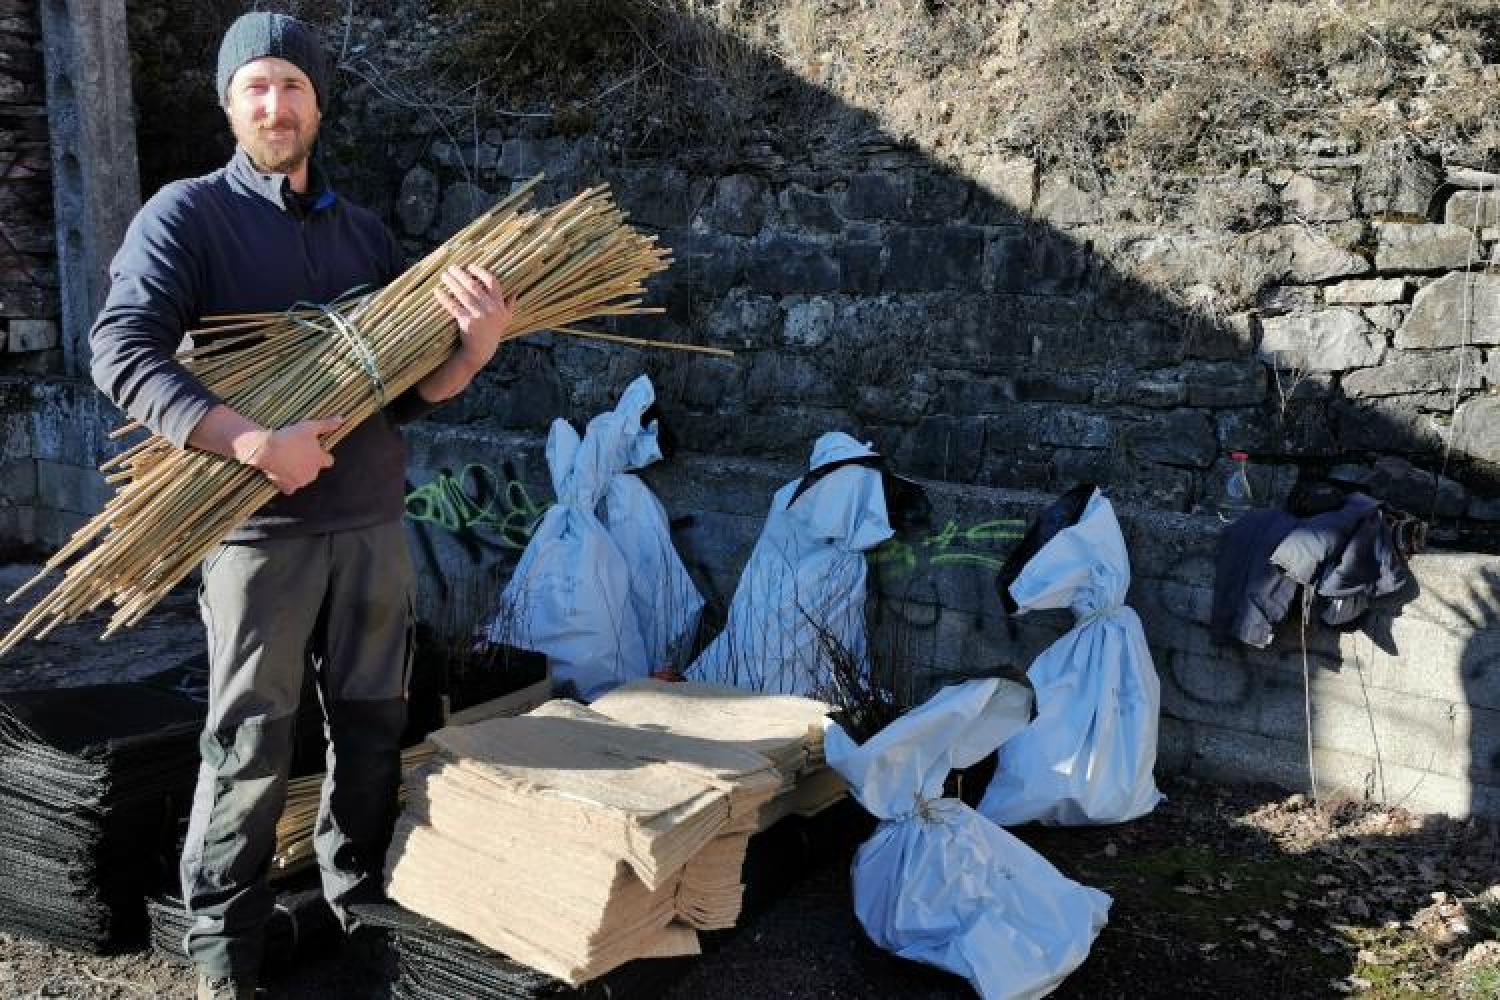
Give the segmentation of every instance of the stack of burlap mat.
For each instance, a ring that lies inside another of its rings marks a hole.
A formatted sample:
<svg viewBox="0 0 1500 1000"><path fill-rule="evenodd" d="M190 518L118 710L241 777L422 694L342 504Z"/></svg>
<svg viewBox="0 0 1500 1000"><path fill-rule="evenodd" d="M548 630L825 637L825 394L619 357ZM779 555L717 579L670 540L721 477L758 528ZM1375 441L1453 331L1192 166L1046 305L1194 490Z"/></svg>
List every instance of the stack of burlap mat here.
<svg viewBox="0 0 1500 1000"><path fill-rule="evenodd" d="M438 755L407 779L407 802L387 863L388 892L393 901L570 985L592 980L633 959L697 954L697 931L730 927L740 915L743 867L750 836L791 812L812 812L842 796L842 789L822 776L821 723L828 706L801 697L763 696L700 685L641 681L585 707L568 701L552 701L524 716L447 728L431 736Z"/></svg>

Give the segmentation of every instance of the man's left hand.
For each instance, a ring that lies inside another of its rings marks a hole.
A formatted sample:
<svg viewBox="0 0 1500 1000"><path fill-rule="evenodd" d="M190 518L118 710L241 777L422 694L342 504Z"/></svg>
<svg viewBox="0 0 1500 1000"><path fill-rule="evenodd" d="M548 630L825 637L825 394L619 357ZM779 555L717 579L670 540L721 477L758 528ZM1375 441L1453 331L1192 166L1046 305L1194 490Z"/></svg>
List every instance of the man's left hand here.
<svg viewBox="0 0 1500 1000"><path fill-rule="evenodd" d="M441 275L441 285L434 288L435 298L458 324L462 342L458 354L477 372L492 359L510 326L516 304L514 298L507 299L495 276L485 268L472 264L464 267L450 266Z"/></svg>

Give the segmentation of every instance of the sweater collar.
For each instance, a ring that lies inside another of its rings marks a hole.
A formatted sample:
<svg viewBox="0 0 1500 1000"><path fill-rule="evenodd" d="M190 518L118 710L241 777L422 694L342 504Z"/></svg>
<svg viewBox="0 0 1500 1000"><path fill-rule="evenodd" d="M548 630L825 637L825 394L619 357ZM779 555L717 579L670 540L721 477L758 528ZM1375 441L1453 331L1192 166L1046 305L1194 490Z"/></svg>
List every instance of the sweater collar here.
<svg viewBox="0 0 1500 1000"><path fill-rule="evenodd" d="M304 214L303 201L291 188L288 175L281 173L267 173L259 170L242 147L237 146L227 168L231 180L246 192L263 198L283 211L298 215ZM338 198L329 184L325 173L315 159L309 159L309 193L316 192L316 196L310 200L305 212L318 212L331 208Z"/></svg>

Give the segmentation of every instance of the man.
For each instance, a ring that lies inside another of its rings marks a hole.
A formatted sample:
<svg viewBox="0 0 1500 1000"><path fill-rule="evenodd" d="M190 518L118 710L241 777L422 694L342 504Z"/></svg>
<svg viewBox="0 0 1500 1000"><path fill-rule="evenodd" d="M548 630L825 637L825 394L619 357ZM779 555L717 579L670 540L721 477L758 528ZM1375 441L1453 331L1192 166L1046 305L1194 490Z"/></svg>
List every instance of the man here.
<svg viewBox="0 0 1500 1000"><path fill-rule="evenodd" d="M298 302L330 302L354 288L383 285L402 270L395 241L375 215L338 197L311 158L332 77L313 28L288 16L251 12L226 31L218 57L217 89L239 148L226 168L166 186L141 209L113 263L111 291L91 334L93 380L117 405L178 446L206 450L256 468L282 492L204 560L200 596L210 659L209 703L200 770L181 870L184 898L193 920L185 944L199 971L198 997L239 1000L253 995L273 896L267 884L276 820L283 806L293 723L309 651L331 742L315 841L326 898L348 928L347 906L380 895L382 862L394 822L411 624L412 569L403 534L404 447L395 425L462 391L494 354L513 310L484 269L448 270L436 298L458 323L461 347L448 361L329 451L320 438L341 426L337 417L266 428L221 402L172 358L183 334L207 315L282 310Z"/></svg>

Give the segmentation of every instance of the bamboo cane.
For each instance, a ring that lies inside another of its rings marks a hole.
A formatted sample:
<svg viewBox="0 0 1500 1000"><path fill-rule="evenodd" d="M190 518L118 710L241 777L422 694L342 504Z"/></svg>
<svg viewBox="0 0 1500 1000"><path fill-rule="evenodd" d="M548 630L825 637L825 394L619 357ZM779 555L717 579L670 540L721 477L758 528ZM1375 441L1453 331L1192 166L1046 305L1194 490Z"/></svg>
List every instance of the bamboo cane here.
<svg viewBox="0 0 1500 1000"><path fill-rule="evenodd" d="M459 344L456 325L432 294L447 266L479 264L491 270L516 305L506 340L548 330L614 342L721 353L717 350L577 330L576 324L592 318L660 312L641 304L646 279L668 267L671 255L651 238L632 230L604 187L589 188L554 208L536 212L526 207L539 176L482 215L378 292L312 309L300 302L285 313L210 316L198 333L223 338L181 352L178 360L222 401L264 426L277 428L308 419L343 415L344 425L324 438L330 448L445 361ZM27 636L39 636L109 602L116 606L103 637L134 624L231 532L278 492L260 472L209 453L179 449L153 434L102 465L116 491L106 506L10 597L11 602L58 569L64 576L0 641L1 657ZM141 428L133 421L111 436L119 437Z"/></svg>

